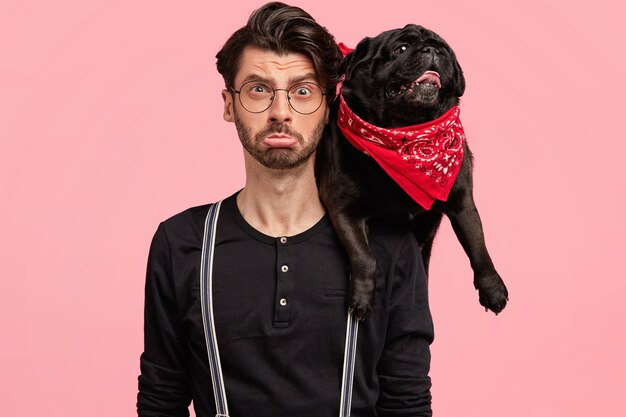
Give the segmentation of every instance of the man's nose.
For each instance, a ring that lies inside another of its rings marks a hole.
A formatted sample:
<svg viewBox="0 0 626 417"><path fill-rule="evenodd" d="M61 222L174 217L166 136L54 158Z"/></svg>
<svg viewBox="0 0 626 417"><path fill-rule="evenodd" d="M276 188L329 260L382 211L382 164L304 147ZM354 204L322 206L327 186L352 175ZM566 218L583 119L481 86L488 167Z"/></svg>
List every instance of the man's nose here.
<svg viewBox="0 0 626 417"><path fill-rule="evenodd" d="M291 120L292 116L292 109L289 102L288 96L288 92L285 90L275 90L274 98L269 108L269 116L272 121L283 122Z"/></svg>

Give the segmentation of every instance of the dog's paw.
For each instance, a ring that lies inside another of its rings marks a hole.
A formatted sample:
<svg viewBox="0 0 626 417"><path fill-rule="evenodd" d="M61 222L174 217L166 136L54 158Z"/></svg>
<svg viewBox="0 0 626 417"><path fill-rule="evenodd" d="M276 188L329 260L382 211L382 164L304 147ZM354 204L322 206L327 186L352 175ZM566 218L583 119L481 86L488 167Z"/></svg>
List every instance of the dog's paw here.
<svg viewBox="0 0 626 417"><path fill-rule="evenodd" d="M359 320L364 320L369 314L373 307L375 292L376 292L375 283L370 280L357 280L353 279L350 286L348 302L349 311Z"/></svg>
<svg viewBox="0 0 626 417"><path fill-rule="evenodd" d="M509 299L508 291L503 281L499 275L496 272L495 274L476 278L474 284L479 293L479 301L481 305L485 307L485 309L493 311L496 315L502 311L506 306Z"/></svg>

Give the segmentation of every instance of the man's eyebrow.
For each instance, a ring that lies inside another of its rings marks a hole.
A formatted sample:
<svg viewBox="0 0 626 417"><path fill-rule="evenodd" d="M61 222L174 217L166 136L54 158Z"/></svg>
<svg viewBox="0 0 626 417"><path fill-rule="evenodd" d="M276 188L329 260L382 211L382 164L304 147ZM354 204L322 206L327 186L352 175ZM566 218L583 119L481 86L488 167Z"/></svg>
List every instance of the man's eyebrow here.
<svg viewBox="0 0 626 417"><path fill-rule="evenodd" d="M271 83L270 79L264 77L257 74L251 74L247 76L246 76L242 82L242 85L247 82L253 81L257 81L267 83Z"/></svg>
<svg viewBox="0 0 626 417"><path fill-rule="evenodd" d="M315 74L313 73L306 73L304 74L290 78L290 84L294 84L296 83L305 81L317 83Z"/></svg>
<svg viewBox="0 0 626 417"><path fill-rule="evenodd" d="M296 76L289 79L289 84L290 86L297 83L305 81L310 82L317 83L315 73L306 73L301 75ZM251 74L246 76L242 82L242 85L247 82L254 81L262 82L268 84L274 84L273 79L269 78L256 74Z"/></svg>

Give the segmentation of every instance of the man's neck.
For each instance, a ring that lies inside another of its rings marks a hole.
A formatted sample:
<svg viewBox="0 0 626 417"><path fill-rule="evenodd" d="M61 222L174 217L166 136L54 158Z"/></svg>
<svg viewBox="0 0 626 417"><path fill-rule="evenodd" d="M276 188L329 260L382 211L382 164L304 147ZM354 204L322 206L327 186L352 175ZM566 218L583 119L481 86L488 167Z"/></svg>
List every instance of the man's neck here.
<svg viewBox="0 0 626 417"><path fill-rule="evenodd" d="M252 227L269 236L292 236L303 232L318 222L324 216L324 209L319 199L314 175L313 164L313 156L308 162L297 168L290 170L276 170L265 168L257 162L246 159L246 185L237 197L237 205L243 217Z"/></svg>

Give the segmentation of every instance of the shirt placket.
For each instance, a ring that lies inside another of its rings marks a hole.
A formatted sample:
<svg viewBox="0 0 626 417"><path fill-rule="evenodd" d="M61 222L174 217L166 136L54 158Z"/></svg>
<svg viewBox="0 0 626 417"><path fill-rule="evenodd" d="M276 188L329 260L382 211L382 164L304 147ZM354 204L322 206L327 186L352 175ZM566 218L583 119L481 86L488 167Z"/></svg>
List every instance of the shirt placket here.
<svg viewBox="0 0 626 417"><path fill-rule="evenodd" d="M276 251L277 255L276 272L276 290L274 304L274 316L273 323L274 327L289 327L293 308L293 290L294 284L293 280L295 267L294 262L295 258L293 253L294 249L288 237L280 237L276 239Z"/></svg>

